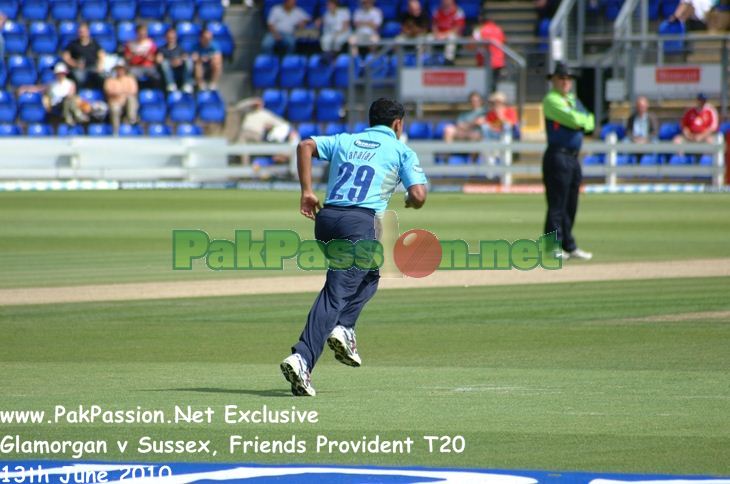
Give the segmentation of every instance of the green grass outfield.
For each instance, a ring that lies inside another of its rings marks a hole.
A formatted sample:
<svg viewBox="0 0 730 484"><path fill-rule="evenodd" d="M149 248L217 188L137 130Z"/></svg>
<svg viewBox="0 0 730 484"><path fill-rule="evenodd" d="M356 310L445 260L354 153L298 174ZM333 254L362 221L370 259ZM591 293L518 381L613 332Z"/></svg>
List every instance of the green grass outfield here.
<svg viewBox="0 0 730 484"><path fill-rule="evenodd" d="M293 192L197 191L172 191L48 192L18 193L0 193L0 288L239 277L278 274L246 272L214 273L201 267L191 272L171 272L171 235L173 229L205 229L212 237L232 239L235 229L252 229L260 234L265 229L294 229L304 238L313 238L313 224L298 214L298 194ZM596 262L706 258L730 256L727 240L730 236L730 194L674 195L586 195L582 197L575 234L580 245L596 254ZM402 232L413 227L430 230L443 239L464 239L473 244L479 240L533 238L542 235L545 207L544 197L534 195L490 195L432 194L424 208L418 211L402 209L402 196L394 196L390 207L398 210ZM302 274L290 265L290 274Z"/></svg>
<svg viewBox="0 0 730 484"><path fill-rule="evenodd" d="M175 404L215 409L214 424L98 424L0 424L0 435L18 434L25 439L103 439L109 441L110 454L85 456L92 460L169 461L299 462L730 475L730 326L727 319L709 313L730 311L730 277L381 291L362 314L357 339L366 365L356 370L336 363L327 349L313 376L318 395L315 399L293 399L277 367L298 335L314 295L303 294L0 307L0 410L52 410L53 406L101 405L110 409L162 409L170 414ZM231 191L116 191L106 192L0 193L0 288L153 281L246 277L252 272L216 273L199 268L190 272L171 271L171 231L176 228L201 228L215 237L231 237L235 229L290 228L309 238L313 224L298 215L298 194ZM596 253L596 262L682 260L730 256L730 194L706 195L583 195L576 234L581 246ZM399 211L401 230L425 227L444 239L513 239L540 236L545 209L543 196L490 196L433 194L423 211ZM317 434L343 440L358 440L364 436L394 439L414 438L418 443L411 455L281 455L228 453L227 440L230 435L274 440L294 435L311 443ZM320 422L313 425L227 425L221 422L222 407L229 403L248 409L297 407L319 411ZM211 439L217 456L153 456L136 454L136 440L145 435L158 439ZM428 454L421 439L425 435L464 435L468 447L462 454ZM124 455L115 450L116 439L130 439L130 447ZM42 457L4 454L0 460ZM661 315L686 315L673 321Z"/></svg>
<svg viewBox="0 0 730 484"><path fill-rule="evenodd" d="M262 406L318 410L321 422L314 425L225 425L219 420L210 425L2 425L2 434L18 434L27 439L110 439L130 439L130 450L122 456L112 448L101 460L154 460L133 451L135 441L146 434L158 439L211 439L218 456L173 456L156 460L330 463L713 474L730 475L730 324L698 315L682 322L635 321L631 319L654 315L729 310L727 277L701 279L587 283L503 287L381 291L362 314L358 335L365 366L355 369L338 364L327 349L313 377L319 395L313 399L292 398L277 366L300 329L313 295L288 295L285 306L279 296L271 296L10 307L0 308L0 371L4 378L0 409L51 409L55 405L99 404L114 409L142 407L172 411L172 405L210 406L220 415L226 403L254 410ZM293 434L312 443L318 433L334 439L359 439L364 435L395 439L433 435L464 435L467 447L461 455L428 454L422 444L411 456L316 454L286 456L228 454L227 439L232 434L269 439L287 439Z"/></svg>

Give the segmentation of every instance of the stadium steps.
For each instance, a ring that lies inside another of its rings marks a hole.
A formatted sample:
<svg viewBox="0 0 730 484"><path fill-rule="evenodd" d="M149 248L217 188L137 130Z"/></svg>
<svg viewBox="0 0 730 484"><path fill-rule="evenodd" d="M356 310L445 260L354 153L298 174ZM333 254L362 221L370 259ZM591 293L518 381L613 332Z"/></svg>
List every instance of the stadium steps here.
<svg viewBox="0 0 730 484"><path fill-rule="evenodd" d="M251 95L250 84L248 78L255 54L259 49L260 40L263 35L259 10L245 7L241 5L232 5L225 9L224 21L231 32L235 47L232 59L224 61L224 71L220 84L220 91L224 99L230 104L234 103L243 98Z"/></svg>

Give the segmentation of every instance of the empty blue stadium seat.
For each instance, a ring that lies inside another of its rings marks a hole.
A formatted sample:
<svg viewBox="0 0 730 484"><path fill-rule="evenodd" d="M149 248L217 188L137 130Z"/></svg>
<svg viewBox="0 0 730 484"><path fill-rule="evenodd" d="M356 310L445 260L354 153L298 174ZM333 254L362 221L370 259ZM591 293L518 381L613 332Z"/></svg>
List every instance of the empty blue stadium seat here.
<svg viewBox="0 0 730 484"><path fill-rule="evenodd" d="M661 164L661 157L657 154L645 154L640 157L639 163L640 165L649 166L653 166Z"/></svg>
<svg viewBox="0 0 730 484"><path fill-rule="evenodd" d="M333 66L327 59L320 55L314 54L307 60L307 87L314 89L319 89L329 87L331 86L331 82L333 70Z"/></svg>
<svg viewBox="0 0 730 484"><path fill-rule="evenodd" d="M330 136L338 134L347 132L347 127L344 123L334 122L330 122L325 125L324 134L326 136Z"/></svg>
<svg viewBox="0 0 730 484"><path fill-rule="evenodd" d="M124 44L130 41L135 39L136 35L136 27L134 23L130 21L121 21L117 23L116 31L117 33L117 39L119 43Z"/></svg>
<svg viewBox="0 0 730 484"><path fill-rule="evenodd" d="M381 36L384 38L393 38L397 36L401 33L401 26L400 22L396 21L387 21L381 28Z"/></svg>
<svg viewBox="0 0 730 484"><path fill-rule="evenodd" d="M667 18L674 14L675 11L681 0L661 0L661 14L663 18Z"/></svg>
<svg viewBox="0 0 730 484"><path fill-rule="evenodd" d="M199 20L205 22L214 21L221 22L223 19L224 9L220 0L199 0L196 4L197 8L196 12Z"/></svg>
<svg viewBox="0 0 730 484"><path fill-rule="evenodd" d="M684 35L686 32L686 28L684 23L678 21L672 22L665 21L660 24L658 31L659 35ZM681 40L668 40L663 42L663 49L665 54L676 54L683 53L685 49L684 40L680 39Z"/></svg>
<svg viewBox="0 0 730 484"><path fill-rule="evenodd" d="M177 136L202 136L202 129L198 126L194 124L184 123L177 126L176 133Z"/></svg>
<svg viewBox="0 0 730 484"><path fill-rule="evenodd" d="M392 0L376 0L376 6L382 11L383 19L384 23L390 21L398 20L400 7L399 2Z"/></svg>
<svg viewBox="0 0 730 484"><path fill-rule="evenodd" d="M301 8L307 12L313 19L319 16L319 8L320 0L297 0L297 6ZM276 3L282 3L281 1Z"/></svg>
<svg viewBox="0 0 730 484"><path fill-rule="evenodd" d="M341 91L333 89L322 89L319 94L316 101L317 120L321 122L332 122L339 121L342 116L342 110L344 102L344 97Z"/></svg>
<svg viewBox="0 0 730 484"><path fill-rule="evenodd" d="M184 51L190 53L194 51L198 43L201 27L197 24L186 21L178 22L176 29L178 36L178 42Z"/></svg>
<svg viewBox="0 0 730 484"><path fill-rule="evenodd" d="M19 87L25 85L29 85L36 84L37 80L37 74L35 66L30 58L19 55L13 55L8 58L7 65L9 84L15 87Z"/></svg>
<svg viewBox="0 0 730 484"><path fill-rule="evenodd" d="M605 161L605 154L592 154L584 157L583 160L583 165L589 166L592 165L603 165Z"/></svg>
<svg viewBox="0 0 730 484"><path fill-rule="evenodd" d="M137 137L143 134L141 129L139 126L126 123L122 123L119 128L118 136L123 137Z"/></svg>
<svg viewBox="0 0 730 484"><path fill-rule="evenodd" d="M0 0L0 13L4 14L6 18L13 19L17 18L19 9L19 4L18 0Z"/></svg>
<svg viewBox="0 0 730 484"><path fill-rule="evenodd" d="M107 52L112 52L116 51L117 45L116 35L114 29L111 24L99 21L94 21L89 24L89 30L91 35L102 48Z"/></svg>
<svg viewBox="0 0 730 484"><path fill-rule="evenodd" d="M390 57L385 55L383 56L376 56L372 54L368 54L365 58L363 65L363 75L369 75L371 79L384 79L390 77L392 73L391 62L392 62Z"/></svg>
<svg viewBox="0 0 730 484"><path fill-rule="evenodd" d="M0 137L16 136L20 136L20 128L17 126L12 124L8 124L2 123L4 124L0 124Z"/></svg>
<svg viewBox="0 0 730 484"><path fill-rule="evenodd" d="M688 155L675 154L671 156L670 155L668 163L670 165L687 165L692 164L692 157Z"/></svg>
<svg viewBox="0 0 730 484"><path fill-rule="evenodd" d="M50 125L43 123L32 123L27 126L27 135L34 137L43 136L41 137L49 136L53 136L53 131Z"/></svg>
<svg viewBox="0 0 730 484"><path fill-rule="evenodd" d="M709 154L705 154L700 157L698 164L702 166L712 166L713 164L713 156Z"/></svg>
<svg viewBox="0 0 730 484"><path fill-rule="evenodd" d="M252 165L256 166L257 167L270 166L274 165L274 161L272 157L268 156L257 156L252 158Z"/></svg>
<svg viewBox="0 0 730 484"><path fill-rule="evenodd" d="M276 87L279 70L279 61L276 56L265 54L259 54L254 61L252 79L253 87L259 89Z"/></svg>
<svg viewBox="0 0 730 484"><path fill-rule="evenodd" d="M111 136L113 133L112 127L110 124L100 123L93 123L88 125L87 132L88 136L97 137Z"/></svg>
<svg viewBox="0 0 730 484"><path fill-rule="evenodd" d="M605 141L605 140L609 133L615 133L618 140L624 139L626 135L625 127L619 123L608 123L602 127L600 133L600 139Z"/></svg>
<svg viewBox="0 0 730 484"><path fill-rule="evenodd" d="M0 58L0 88L5 85L7 77L7 69L5 64L4 59Z"/></svg>
<svg viewBox="0 0 730 484"><path fill-rule="evenodd" d="M48 0L24 0L21 7L21 11L22 15L25 20L45 20L48 15L49 5Z"/></svg>
<svg viewBox="0 0 730 484"><path fill-rule="evenodd" d="M72 41L78 37L78 26L74 21L66 20L59 23L58 34L59 32L60 41L59 45L61 49L65 49L68 44Z"/></svg>
<svg viewBox="0 0 730 484"><path fill-rule="evenodd" d="M660 125L658 135L659 140L666 141L672 140L675 136L681 133L681 128L679 122L665 122Z"/></svg>
<svg viewBox="0 0 730 484"><path fill-rule="evenodd" d="M139 113L141 121L148 123L162 123L166 120L167 112L167 106L164 95L161 91L150 89L143 89L139 91L138 99L139 101Z"/></svg>
<svg viewBox="0 0 730 484"><path fill-rule="evenodd" d="M623 3L623 0L603 0L604 15L607 20L613 22L617 18Z"/></svg>
<svg viewBox="0 0 730 484"><path fill-rule="evenodd" d="M54 55L47 54L39 56L37 63L37 68L39 79L41 83L45 84L53 80L55 76L52 70L59 61L58 57Z"/></svg>
<svg viewBox="0 0 730 484"><path fill-rule="evenodd" d="M447 163L450 165L460 165L469 164L470 160L469 155L461 154L452 154L448 156Z"/></svg>
<svg viewBox="0 0 730 484"><path fill-rule="evenodd" d="M53 54L57 52L58 48L58 37L54 23L38 22L33 22L30 27L30 44L33 51L38 54Z"/></svg>
<svg viewBox="0 0 730 484"><path fill-rule="evenodd" d="M218 91L198 91L196 98L198 120L199 119L204 122L211 123L220 123L224 122L226 114L226 108L223 100Z"/></svg>
<svg viewBox="0 0 730 484"><path fill-rule="evenodd" d="M163 19L165 14L165 4L164 0L138 0L137 9L138 16L144 19L157 20Z"/></svg>
<svg viewBox="0 0 730 484"><path fill-rule="evenodd" d="M720 123L718 131L722 134L725 135L729 132L730 132L730 121L725 121L721 123Z"/></svg>
<svg viewBox="0 0 730 484"><path fill-rule="evenodd" d="M649 0L648 5L648 19L654 21L659 19L660 11L660 0Z"/></svg>
<svg viewBox="0 0 730 484"><path fill-rule="evenodd" d="M78 5L77 0L51 0L50 7L50 11L51 17L57 21L73 21L76 19L78 12Z"/></svg>
<svg viewBox="0 0 730 484"><path fill-rule="evenodd" d="M192 95L184 92L177 91L169 93L167 98L168 112L170 120L177 123L191 123L195 120L196 112L195 100Z"/></svg>
<svg viewBox="0 0 730 484"><path fill-rule="evenodd" d="M167 5L167 16L174 22L185 21L189 21L193 20L195 13L195 5L193 0L168 0Z"/></svg>
<svg viewBox="0 0 730 484"><path fill-rule="evenodd" d="M68 136L84 136L84 131L82 125L76 125L72 126L65 124L60 124L57 129L57 136L67 137Z"/></svg>
<svg viewBox="0 0 730 484"><path fill-rule="evenodd" d="M617 166L628 165L632 165L636 164L638 158L634 155L624 154L617 154L616 161Z"/></svg>
<svg viewBox="0 0 730 484"><path fill-rule="evenodd" d="M107 0L81 0L80 13L82 18L87 21L96 21L103 20L107 17L108 5Z"/></svg>
<svg viewBox="0 0 730 484"><path fill-rule="evenodd" d="M348 54L341 54L336 58L333 76L334 82L334 86L340 88L347 88L349 84L349 79L350 57ZM355 58L355 77L359 76L361 72L361 63L359 58Z"/></svg>
<svg viewBox="0 0 730 484"><path fill-rule="evenodd" d="M288 114L288 119L293 122L309 122L313 121L314 107L314 97L311 91L304 89L295 89L290 92L287 112Z"/></svg>
<svg viewBox="0 0 730 484"><path fill-rule="evenodd" d="M227 25L219 21L212 21L207 24L207 28L212 34L214 39L221 50L222 55L227 58L229 58L233 55L234 43L232 35Z"/></svg>
<svg viewBox="0 0 730 484"><path fill-rule="evenodd" d="M305 139L310 138L313 136L318 136L320 133L318 125L315 123L301 123L297 129L301 138L301 139Z"/></svg>
<svg viewBox="0 0 730 484"><path fill-rule="evenodd" d="M166 45L165 39L165 35L170 26L168 23L159 21L152 21L147 24L148 28L148 34L150 38L155 41L158 47Z"/></svg>
<svg viewBox="0 0 730 484"><path fill-rule="evenodd" d="M17 99L18 109L18 119L25 123L33 123L44 122L46 117L46 111L42 103L42 95L39 93L28 93L19 94Z"/></svg>
<svg viewBox="0 0 730 484"><path fill-rule="evenodd" d="M271 88L264 90L262 95L262 99L266 108L278 115L283 117L286 111L288 98L287 91Z"/></svg>
<svg viewBox="0 0 730 484"><path fill-rule="evenodd" d="M83 100L90 102L104 101L105 97L103 91L96 89L82 89L78 91L78 96Z"/></svg>
<svg viewBox="0 0 730 484"><path fill-rule="evenodd" d="M172 133L169 127L165 124L157 123L153 123L148 126L148 136L157 137L171 136Z"/></svg>
<svg viewBox="0 0 730 484"><path fill-rule="evenodd" d="M0 123L13 123L15 120L17 112L17 105L14 97L11 93L4 91L0 91Z"/></svg>
<svg viewBox="0 0 730 484"><path fill-rule="evenodd" d="M28 45L28 38L25 26L21 23L16 22L12 20L7 20L4 25L2 31L5 42L5 54L23 54L26 52Z"/></svg>
<svg viewBox="0 0 730 484"><path fill-rule="evenodd" d="M478 20L480 13L483 0L459 0L458 4L462 9L467 20L472 21Z"/></svg>
<svg viewBox="0 0 730 484"><path fill-rule="evenodd" d="M289 88L304 87L304 79L306 72L306 62L304 57L299 55L287 55L281 60L280 71L280 86L283 88Z"/></svg>
<svg viewBox="0 0 730 484"><path fill-rule="evenodd" d="M133 21L136 17L137 4L136 0L110 0L109 11L111 18L116 21Z"/></svg>
<svg viewBox="0 0 730 484"><path fill-rule="evenodd" d="M353 133L359 133L364 131L369 128L369 123L365 122L356 122L353 127Z"/></svg>
<svg viewBox="0 0 730 484"><path fill-rule="evenodd" d="M439 140L443 139L445 127L452 123L449 121L442 121L437 123L436 124L432 132L432 139L436 139Z"/></svg>
<svg viewBox="0 0 730 484"><path fill-rule="evenodd" d="M422 121L413 121L409 123L407 134L410 140L423 140L432 138L432 128L430 123Z"/></svg>

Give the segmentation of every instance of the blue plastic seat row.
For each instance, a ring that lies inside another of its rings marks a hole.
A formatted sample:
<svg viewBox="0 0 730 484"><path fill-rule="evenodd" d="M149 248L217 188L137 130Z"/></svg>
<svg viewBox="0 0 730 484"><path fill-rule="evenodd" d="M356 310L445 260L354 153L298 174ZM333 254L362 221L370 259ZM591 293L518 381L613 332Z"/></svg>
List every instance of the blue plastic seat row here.
<svg viewBox="0 0 730 484"><path fill-rule="evenodd" d="M695 155L663 154L652 153L643 155L629 154L617 154L616 166L627 165L655 166L658 165L690 165L697 164L705 166L712 166L712 156L707 154L703 155ZM583 165L604 165L607 157L603 154L593 154L584 156Z"/></svg>
<svg viewBox="0 0 730 484"><path fill-rule="evenodd" d="M173 21L191 21L196 18L200 21L221 21L225 10L220 0L23 0L0 0L0 9L8 18L16 19L20 16L27 21L42 21L50 18L57 21L82 19L88 21L99 21L109 18L116 21L141 19L160 20L166 17Z"/></svg>
<svg viewBox="0 0 730 484"><path fill-rule="evenodd" d="M225 120L226 110L225 104L217 91L201 91L195 96L177 91L166 96L160 91L146 89L139 92L140 118L144 123L163 123L169 120L176 123L193 123L196 119L208 123L221 123ZM10 92L0 91L0 123L13 123L16 119L24 123L43 123L46 119L46 112L42 102L42 95L38 93L24 93L15 98ZM98 90L85 89L79 91L79 97L90 102L104 100L104 94Z"/></svg>
<svg viewBox="0 0 730 484"><path fill-rule="evenodd" d="M64 124L59 125L55 134L51 125L40 123L32 123L26 127L26 136L58 136L62 137L73 136L112 136L112 128L110 124L93 123L88 126L86 132L81 125L71 126ZM140 126L125 124L120 125L119 136L142 136L161 137L172 136L173 131L168 124L155 123L148 126L145 134ZM188 123L183 123L176 126L174 133L178 136L200 136L204 133L200 126ZM17 136L23 136L23 130L17 125L6 123L0 123L0 137Z"/></svg>
<svg viewBox="0 0 730 484"><path fill-rule="evenodd" d="M35 54L52 54L65 47L77 37L78 24L68 21L61 22L57 28L53 22L33 21L28 28L22 23L7 20L3 28L6 54L25 54L29 47ZM95 21L89 24L90 33L105 51L114 52L125 43L135 37L135 24L131 21L121 21L115 26L111 23ZM183 21L176 24L179 44L188 53L194 51L198 43L202 25L193 22ZM212 33L224 56L231 57L234 47L233 38L227 26L219 21L211 21L206 26ZM165 44L164 36L170 25L163 22L152 22L148 27L150 37L160 46Z"/></svg>
<svg viewBox="0 0 730 484"><path fill-rule="evenodd" d="M342 111L344 104L344 96L341 91L332 89L323 89L316 96L312 90L297 88L289 92L275 89L267 89L262 96L267 109L296 123L301 122L310 122L316 120L322 122L338 122L342 117Z"/></svg>

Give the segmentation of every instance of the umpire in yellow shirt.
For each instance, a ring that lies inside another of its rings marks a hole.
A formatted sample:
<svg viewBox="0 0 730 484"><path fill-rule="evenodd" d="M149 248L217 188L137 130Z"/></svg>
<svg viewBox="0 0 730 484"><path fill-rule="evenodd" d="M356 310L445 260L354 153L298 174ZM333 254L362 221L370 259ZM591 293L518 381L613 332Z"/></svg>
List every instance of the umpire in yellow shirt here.
<svg viewBox="0 0 730 484"><path fill-rule="evenodd" d="M572 230L575 220L582 174L578 156L582 144L584 132L594 131L594 115L588 112L572 92L575 75L562 63L557 63L554 71L548 78L553 86L543 100L543 109L545 117L547 138L548 145L543 157L542 169L548 207L545 226L545 234L555 232L563 248L562 256L564 260L570 258L590 260L593 255L578 248L572 234Z"/></svg>

